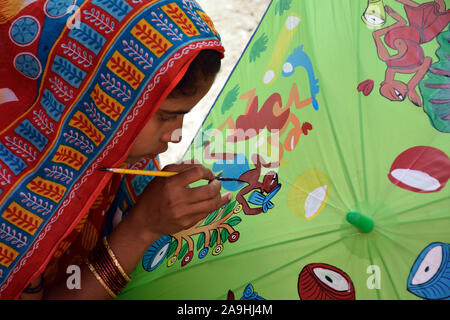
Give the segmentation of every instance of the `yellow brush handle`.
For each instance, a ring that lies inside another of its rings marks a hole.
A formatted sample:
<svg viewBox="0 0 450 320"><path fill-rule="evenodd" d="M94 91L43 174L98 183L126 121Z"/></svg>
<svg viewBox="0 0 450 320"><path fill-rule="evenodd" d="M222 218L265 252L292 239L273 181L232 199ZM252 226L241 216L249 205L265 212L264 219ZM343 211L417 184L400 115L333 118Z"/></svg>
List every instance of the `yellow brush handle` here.
<svg viewBox="0 0 450 320"><path fill-rule="evenodd" d="M125 169L117 168L108 168L107 171L115 173L129 174L136 175L156 176L163 177L169 177L178 174L178 172L170 172L160 171L140 170Z"/></svg>

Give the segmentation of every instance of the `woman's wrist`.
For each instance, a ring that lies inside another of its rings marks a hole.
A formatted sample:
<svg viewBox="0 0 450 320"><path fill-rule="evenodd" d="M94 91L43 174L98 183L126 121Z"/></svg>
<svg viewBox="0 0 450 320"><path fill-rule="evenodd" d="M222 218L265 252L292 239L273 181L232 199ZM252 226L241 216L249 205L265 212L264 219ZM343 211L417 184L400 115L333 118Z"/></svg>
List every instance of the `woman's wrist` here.
<svg viewBox="0 0 450 320"><path fill-rule="evenodd" d="M164 234L156 232L150 228L147 223L145 223L141 217L146 214L150 214L147 212L139 212L143 209L139 206L135 206L130 212L124 219L121 223L125 224L127 229L132 233L134 237L136 237L139 242L144 243L150 247L155 241L164 236Z"/></svg>

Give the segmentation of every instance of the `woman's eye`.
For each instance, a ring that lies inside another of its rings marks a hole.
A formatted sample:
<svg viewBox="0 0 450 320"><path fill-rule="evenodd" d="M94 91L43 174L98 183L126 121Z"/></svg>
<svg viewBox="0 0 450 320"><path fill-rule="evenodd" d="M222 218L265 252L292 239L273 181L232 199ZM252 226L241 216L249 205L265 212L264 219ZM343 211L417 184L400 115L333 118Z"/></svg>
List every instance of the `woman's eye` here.
<svg viewBox="0 0 450 320"><path fill-rule="evenodd" d="M164 115L160 115L160 120L163 121L172 121L176 119L178 117L176 116L170 116Z"/></svg>

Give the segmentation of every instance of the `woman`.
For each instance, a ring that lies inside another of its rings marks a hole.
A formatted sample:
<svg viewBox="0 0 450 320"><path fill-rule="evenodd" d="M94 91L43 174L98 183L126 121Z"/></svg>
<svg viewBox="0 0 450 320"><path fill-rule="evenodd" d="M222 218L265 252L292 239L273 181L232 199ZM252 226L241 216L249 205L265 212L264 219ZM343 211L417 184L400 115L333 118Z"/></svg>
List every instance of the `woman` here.
<svg viewBox="0 0 450 320"><path fill-rule="evenodd" d="M191 226L230 200L230 194L220 195L220 186L211 171L200 165L169 165L164 170L181 172L172 178L156 178L151 181L113 175L97 169L108 167L159 168L156 157L167 149L167 142L179 142L183 117L209 90L219 69L224 50L211 21L194 0L137 1L133 0L14 1L0 10L0 30L3 52L0 70L0 108L1 112L0 153L0 298L5 299L60 299L107 299L117 296L129 280L129 276L151 244L163 235L176 233ZM80 285L69 286L67 279L74 265L81 269ZM211 181L206 185L190 189L189 184L203 179Z"/></svg>

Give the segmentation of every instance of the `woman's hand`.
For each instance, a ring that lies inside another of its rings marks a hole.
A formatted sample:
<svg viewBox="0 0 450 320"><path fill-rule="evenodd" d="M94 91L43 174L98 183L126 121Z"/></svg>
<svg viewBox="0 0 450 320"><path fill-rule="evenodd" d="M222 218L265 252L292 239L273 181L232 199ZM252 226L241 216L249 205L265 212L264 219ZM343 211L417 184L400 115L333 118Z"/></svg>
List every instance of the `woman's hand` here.
<svg viewBox="0 0 450 320"><path fill-rule="evenodd" d="M220 182L214 179L214 173L200 164L169 165L162 170L167 171L180 172L176 175L168 178L154 178L149 184L133 208L129 215L132 220L136 230L144 240L153 240L155 235L162 236L168 234L174 234L187 229L206 217L207 215L225 205L231 198L231 194L220 195L221 186ZM192 188L188 185L200 180L210 180L208 184L203 186Z"/></svg>
<svg viewBox="0 0 450 320"><path fill-rule="evenodd" d="M131 274L151 244L164 235L177 233L194 225L199 221L228 202L231 198L231 194L220 195L221 184L214 177L213 173L201 165L185 165L170 165L163 169L167 171L181 172L173 177L165 178L156 178L151 181L135 205L108 237L109 244L119 262L127 274ZM59 299L110 299L109 295L85 264L81 268L81 277L82 289L78 290L68 290L65 279L51 287L46 287L42 293L32 298ZM210 184L190 189L189 184L202 179L210 180ZM29 295L22 294L22 298L30 299Z"/></svg>

